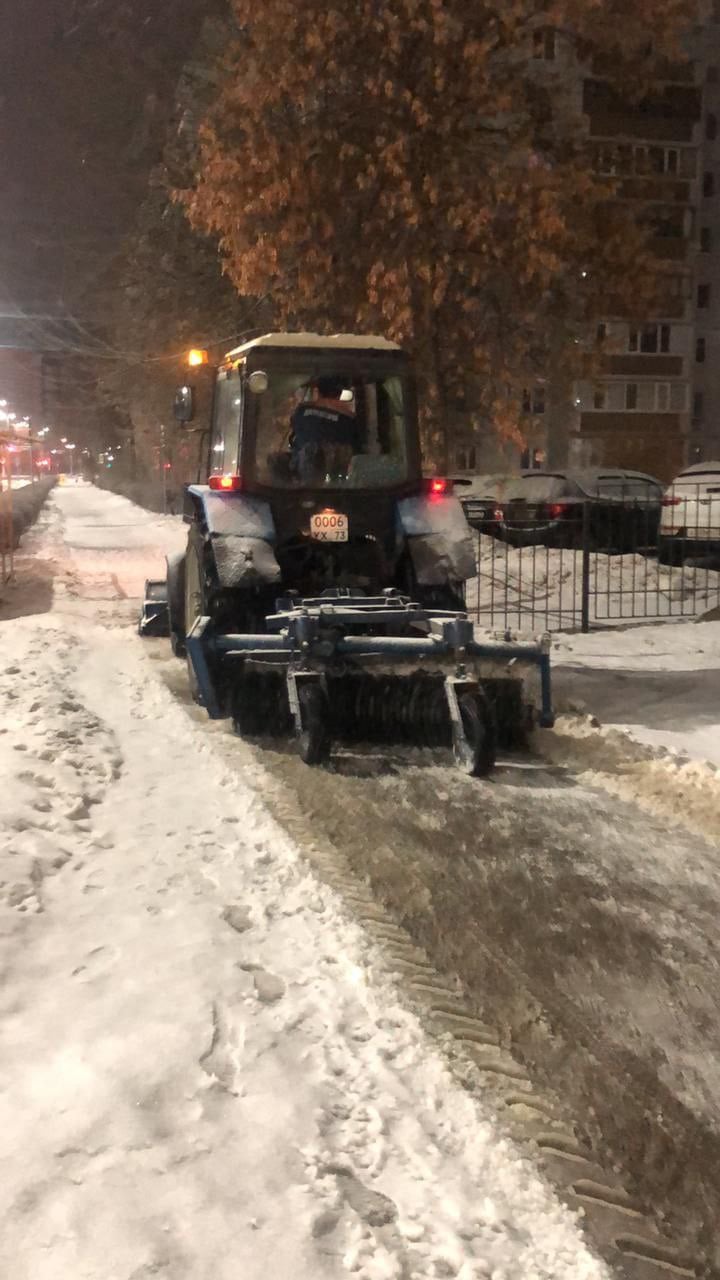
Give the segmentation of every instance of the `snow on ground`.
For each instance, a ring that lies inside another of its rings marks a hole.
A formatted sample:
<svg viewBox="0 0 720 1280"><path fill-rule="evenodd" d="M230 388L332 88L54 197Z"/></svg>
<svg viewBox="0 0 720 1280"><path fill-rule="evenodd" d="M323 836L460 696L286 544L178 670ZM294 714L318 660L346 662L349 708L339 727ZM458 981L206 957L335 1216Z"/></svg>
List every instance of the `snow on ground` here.
<svg viewBox="0 0 720 1280"><path fill-rule="evenodd" d="M636 739L654 747L663 747L696 760L708 760L720 768L720 620L704 622L674 622L580 635L556 635L552 657L559 706L576 706L594 713L604 725L627 729Z"/></svg>
<svg viewBox="0 0 720 1280"><path fill-rule="evenodd" d="M129 1280L163 1273L175 1280L297 1280L353 1274L366 1280L441 1276L588 1280L608 1275L580 1241L573 1219L503 1134L495 1119L455 1086L416 1023L367 967L371 950L266 811L250 751L246 774L228 771L211 737L197 730L158 678L133 629L128 601L181 538L180 524L144 513L110 494L81 487L57 490L26 547L53 567L52 608L0 623L0 764L6 784L0 795L0 936L3 1036L0 1107L3 1173L0 1265L13 1280Z"/></svg>
<svg viewBox="0 0 720 1280"><path fill-rule="evenodd" d="M38 558L51 561L60 553L64 568L70 565L72 573L81 580L84 595L95 588L110 598L141 598L146 578L165 577L165 556L183 548L186 540L186 528L181 517L160 515L144 510L123 497L87 484L77 483L71 487L57 489L50 509L60 521L61 541L59 547L54 536L42 538L34 549Z"/></svg>

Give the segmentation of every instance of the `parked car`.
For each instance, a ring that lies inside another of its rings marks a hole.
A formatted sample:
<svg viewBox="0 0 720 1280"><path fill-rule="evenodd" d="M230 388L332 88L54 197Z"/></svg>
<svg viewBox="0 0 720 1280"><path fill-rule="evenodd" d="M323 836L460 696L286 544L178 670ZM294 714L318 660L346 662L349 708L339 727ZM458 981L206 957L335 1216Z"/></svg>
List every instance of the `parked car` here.
<svg viewBox="0 0 720 1280"><path fill-rule="evenodd" d="M518 475L488 478L483 487L487 497L485 502L459 495L471 523L516 546L545 545L563 547L580 547L583 543L583 510L587 507L587 533L589 545L596 550L622 552L655 548L664 487L660 481L646 474L622 469L600 468L582 470L524 471Z"/></svg>
<svg viewBox="0 0 720 1280"><path fill-rule="evenodd" d="M688 558L720 559L720 461L708 461L690 466L681 472L664 494L658 541L658 558L665 563L679 563Z"/></svg>
<svg viewBox="0 0 720 1280"><path fill-rule="evenodd" d="M492 535L497 533L498 522L502 517L502 512L499 507L498 490L506 478L495 476L460 476L451 478L454 493L461 503L468 523L479 531Z"/></svg>

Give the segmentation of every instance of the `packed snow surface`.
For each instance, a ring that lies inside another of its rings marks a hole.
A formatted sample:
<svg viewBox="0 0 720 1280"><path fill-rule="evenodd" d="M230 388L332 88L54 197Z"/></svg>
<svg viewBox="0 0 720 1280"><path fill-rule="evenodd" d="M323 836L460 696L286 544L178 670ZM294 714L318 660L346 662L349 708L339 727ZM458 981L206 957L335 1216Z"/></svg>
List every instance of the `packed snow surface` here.
<svg viewBox="0 0 720 1280"><path fill-rule="evenodd" d="M159 679L131 623L144 578L162 572L163 554L183 544L182 523L145 514L124 500L85 486L57 490L27 545L51 573L52 590L29 616L0 621L0 760L5 784L0 795L0 943L3 967L0 1125L3 1173L0 1271L13 1280L129 1280L165 1274L173 1280L333 1280L349 1273L368 1280L431 1277L596 1280L609 1274L584 1246L572 1217L507 1139L492 1114L455 1086L415 1020L398 1004L393 988L373 977L372 950L332 895L309 875L297 849L267 814L252 752L244 770L228 771L218 742L195 726Z"/></svg>
<svg viewBox="0 0 720 1280"><path fill-rule="evenodd" d="M628 730L633 737L653 747L661 747L699 761L706 760L720 768L720 620L704 622L674 622L573 636L557 635L552 653L557 702L595 713L604 724Z"/></svg>

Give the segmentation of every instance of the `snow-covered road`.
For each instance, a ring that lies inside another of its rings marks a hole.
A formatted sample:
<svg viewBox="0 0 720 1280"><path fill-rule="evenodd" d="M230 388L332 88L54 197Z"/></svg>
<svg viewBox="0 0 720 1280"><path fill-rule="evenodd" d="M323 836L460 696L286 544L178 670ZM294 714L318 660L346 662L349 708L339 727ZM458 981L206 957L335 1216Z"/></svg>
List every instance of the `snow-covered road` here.
<svg viewBox="0 0 720 1280"><path fill-rule="evenodd" d="M143 578L161 570L160 555L183 541L181 522L145 515L113 495L79 487L57 491L25 549L25 583L0 617L0 758L4 784L0 797L0 942L3 968L0 1150L2 1154L0 1273L12 1280L239 1280L357 1276L377 1280L440 1276L601 1280L607 1268L587 1251L572 1217L510 1141L492 1112L457 1087L416 1021L368 966L369 946L330 891L310 875L296 848L265 808L250 748L243 768L233 770L172 697L131 627Z"/></svg>

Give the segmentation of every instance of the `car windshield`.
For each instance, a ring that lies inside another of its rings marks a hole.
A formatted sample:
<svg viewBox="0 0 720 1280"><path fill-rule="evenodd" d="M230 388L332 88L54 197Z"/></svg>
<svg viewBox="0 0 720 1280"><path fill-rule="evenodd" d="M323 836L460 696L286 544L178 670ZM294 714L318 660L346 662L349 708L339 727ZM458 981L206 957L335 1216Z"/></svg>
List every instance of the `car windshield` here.
<svg viewBox="0 0 720 1280"><path fill-rule="evenodd" d="M255 468L258 482L277 488L347 488L382 489L398 486L408 479L406 399L402 377L385 375L376 379L347 375L315 375L307 371L272 373L267 390L257 397Z"/></svg>

